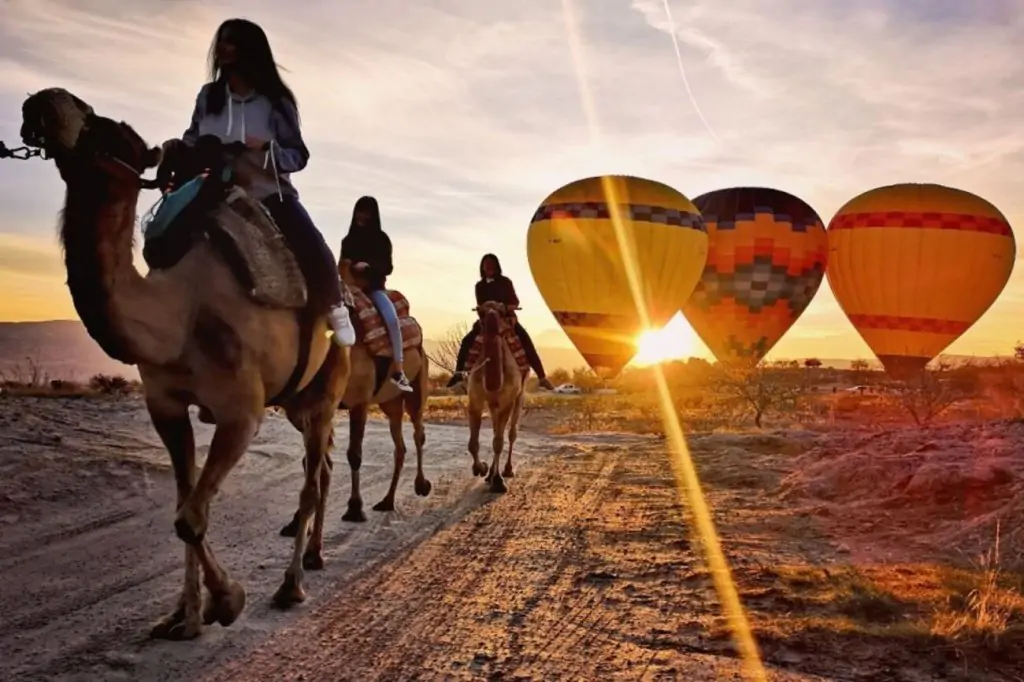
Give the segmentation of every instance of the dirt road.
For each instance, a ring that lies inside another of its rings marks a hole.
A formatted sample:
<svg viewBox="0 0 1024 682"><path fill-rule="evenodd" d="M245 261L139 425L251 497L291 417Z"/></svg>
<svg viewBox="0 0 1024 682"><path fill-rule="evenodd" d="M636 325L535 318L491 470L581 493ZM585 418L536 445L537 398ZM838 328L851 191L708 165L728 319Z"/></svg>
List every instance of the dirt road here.
<svg viewBox="0 0 1024 682"><path fill-rule="evenodd" d="M275 630L299 617L299 612L283 614L269 608L269 598L284 573L291 541L278 536L279 527L291 517L301 484L300 439L284 419L268 416L249 454L229 478L214 506L210 538L223 562L247 587L250 602L244 615L229 631L213 625L195 645L149 642L144 637L150 622L172 607L181 583L182 550L173 533L173 482L165 454L138 401L31 399L5 399L0 407L0 617L0 680L188 680L215 662L254 647ZM411 493L415 461L412 457L400 488L398 510L389 514L371 513L368 524L343 524L339 519L348 489L348 473L342 456L325 539L328 570L310 575L308 610L363 571L384 563L484 502L470 474L464 428L434 425L428 427L428 474L435 488L426 500ZM362 481L368 507L383 495L390 477L391 443L384 423L369 424ZM540 441L525 434L520 441L525 467ZM197 428L200 455L204 455L213 430L201 425ZM341 425L339 442L344 442L348 427Z"/></svg>
<svg viewBox="0 0 1024 682"><path fill-rule="evenodd" d="M489 496L469 474L465 427L429 425L427 472L435 487L426 500L412 494L412 469L403 478L397 511L356 526L339 521L348 487L346 467L340 465L326 535L327 570L309 575L309 602L285 614L268 605L290 555L290 543L276 534L293 509L300 485L299 438L283 420L269 416L249 455L230 478L215 507L210 536L223 562L248 588L248 608L232 628L209 627L195 643L152 642L146 638L149 623L170 608L180 587L182 549L171 528L173 487L162 450L138 401L8 399L0 408L0 680L308 680L404 682L408 680L742 680L742 674L714 589L689 531L687 511L680 502L662 442L641 436L597 435L560 438L523 434L517 473L506 496ZM756 627L763 656L772 680L1011 680L1022 661L1011 652L983 667L966 663L928 639L902 640L888 627L897 606L844 570L843 559L808 512L785 508L773 494L794 451L811 446L797 437L723 436L690 439L740 593ZM384 493L390 470L390 443L383 424L370 424L363 478L369 504ZM200 428L200 443L209 443L210 429Z"/></svg>

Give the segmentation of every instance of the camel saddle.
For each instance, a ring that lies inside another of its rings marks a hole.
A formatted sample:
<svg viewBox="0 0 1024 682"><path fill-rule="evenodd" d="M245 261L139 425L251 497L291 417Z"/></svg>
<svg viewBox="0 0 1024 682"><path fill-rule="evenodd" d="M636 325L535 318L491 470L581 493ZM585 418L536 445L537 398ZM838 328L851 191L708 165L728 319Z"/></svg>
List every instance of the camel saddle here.
<svg viewBox="0 0 1024 682"><path fill-rule="evenodd" d="M375 357L389 358L393 356L390 340L384 321L369 296L358 287L349 286L352 295L355 314L353 319L358 341L365 344L371 355ZM402 337L402 348L407 350L421 346L423 341L422 330L417 320L409 315L410 307L407 298L397 290L385 290L394 305L397 313Z"/></svg>
<svg viewBox="0 0 1024 682"><path fill-rule="evenodd" d="M199 175L162 197L143 227L144 242L143 257L151 270L169 269L177 264L200 239L207 239L225 259L240 283L254 302L273 308L300 309L306 306L308 297L307 284L297 261L278 226L263 205L238 186L230 183L230 174L226 172L219 176L211 174Z"/></svg>
<svg viewBox="0 0 1024 682"><path fill-rule="evenodd" d="M499 333L508 346L520 371L525 373L530 371L530 366L523 346L514 328L514 318L509 319L503 319ZM474 341L467 356L466 367L475 369L484 357L484 334L481 328Z"/></svg>

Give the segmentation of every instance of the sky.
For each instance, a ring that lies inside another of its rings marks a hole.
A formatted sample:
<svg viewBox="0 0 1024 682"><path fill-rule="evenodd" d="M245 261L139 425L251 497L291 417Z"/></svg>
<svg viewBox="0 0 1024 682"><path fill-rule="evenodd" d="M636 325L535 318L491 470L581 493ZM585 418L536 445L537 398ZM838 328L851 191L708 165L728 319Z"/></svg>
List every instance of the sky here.
<svg viewBox="0 0 1024 682"><path fill-rule="evenodd" d="M68 88L104 115L129 122L153 145L182 133L205 75L207 48L220 21L236 15L261 23L299 100L311 164L293 178L305 204L336 253L359 195L375 195L395 247L393 286L409 294L413 311L431 338L469 317L480 255L493 250L516 284L524 309L519 317L540 346L569 346L530 277L525 246L528 223L543 198L568 181L600 174L633 174L667 183L690 197L731 185L768 185L794 193L813 205L826 223L847 199L876 186L900 182L938 182L974 192L994 203L1019 230L1024 223L1024 63L1014 45L1024 33L1024 0L669 0L670 22L664 0L528 0L474 3L467 0L224 1L190 0L0 0L0 140L17 145L21 103L28 93L53 85ZM38 160L0 164L0 320L74 319L54 229L64 190L55 168ZM768 357L872 357L838 305L825 281L811 305ZM1024 268L1017 266L1001 298L948 352L970 354L1007 353L1023 333L1017 331L1024 298ZM699 355L707 352L679 319L674 323ZM144 193L139 207L146 209L156 198Z"/></svg>

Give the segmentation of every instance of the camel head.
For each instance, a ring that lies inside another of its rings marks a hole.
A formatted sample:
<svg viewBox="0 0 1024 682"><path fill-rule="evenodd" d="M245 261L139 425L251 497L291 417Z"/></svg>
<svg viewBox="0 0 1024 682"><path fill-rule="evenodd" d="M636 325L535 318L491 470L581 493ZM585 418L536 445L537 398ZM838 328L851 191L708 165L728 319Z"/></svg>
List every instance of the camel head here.
<svg viewBox="0 0 1024 682"><path fill-rule="evenodd" d="M53 158L66 182L102 174L117 182L132 184L139 189L141 173L159 164L161 152L159 148L150 148L140 136L129 125L96 115L91 106L62 88L48 88L30 96L23 102L21 136L25 144L43 149L48 157Z"/></svg>
<svg viewBox="0 0 1024 682"><path fill-rule="evenodd" d="M485 334L492 335L500 333L503 321L507 314L505 305L501 303L493 301L487 301L477 307L477 311L480 316L483 330Z"/></svg>

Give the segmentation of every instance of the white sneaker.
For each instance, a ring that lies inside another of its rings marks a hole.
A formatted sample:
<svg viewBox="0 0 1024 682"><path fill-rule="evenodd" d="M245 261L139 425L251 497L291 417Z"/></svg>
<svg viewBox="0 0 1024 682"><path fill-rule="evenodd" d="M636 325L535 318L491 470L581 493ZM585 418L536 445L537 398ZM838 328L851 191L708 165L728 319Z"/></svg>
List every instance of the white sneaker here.
<svg viewBox="0 0 1024 682"><path fill-rule="evenodd" d="M397 372L390 377L390 382L396 386L401 391L409 393L414 392L414 389L404 372Z"/></svg>
<svg viewBox="0 0 1024 682"><path fill-rule="evenodd" d="M331 329L334 332L333 337L334 342L340 346L353 346L356 342L356 333L351 321L348 308L344 305L339 305L331 310L328 315L328 322Z"/></svg>

